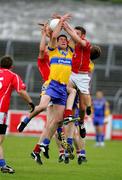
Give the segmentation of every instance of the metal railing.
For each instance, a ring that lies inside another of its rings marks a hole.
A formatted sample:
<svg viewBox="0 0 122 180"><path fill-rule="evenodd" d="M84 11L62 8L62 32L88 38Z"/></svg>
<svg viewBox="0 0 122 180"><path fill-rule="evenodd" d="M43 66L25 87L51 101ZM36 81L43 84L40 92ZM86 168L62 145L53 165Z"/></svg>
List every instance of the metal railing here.
<svg viewBox="0 0 122 180"><path fill-rule="evenodd" d="M122 104L122 88L119 88L115 95L113 100L114 101L113 111L117 113L120 113L120 111L122 111L122 109L120 109ZM122 112L121 113L122 113Z"/></svg>
<svg viewBox="0 0 122 180"><path fill-rule="evenodd" d="M110 45L108 49L108 52L106 66L105 73L105 77L109 77L111 66L111 64L113 56L114 46L112 45Z"/></svg>
<svg viewBox="0 0 122 180"><path fill-rule="evenodd" d="M32 62L31 60L28 64L28 61L21 61L23 62L17 61L15 59L15 66L26 67L26 71L23 79L25 82L27 87L27 91L28 91L32 98L38 98L40 92L35 92L33 91L34 87L34 81L37 80L34 76L35 70L34 72L36 66L36 62ZM115 64L115 52L114 45L109 45L109 46L106 58L107 59L105 64L96 64L95 67L96 70L102 70L105 76L105 77L109 79L110 74L111 70L113 71L117 71L121 72L122 71L122 67ZM121 95L122 91L122 88L119 88L116 94L108 98L112 101L113 105L113 108L114 112L119 112L121 111L122 101ZM14 49L13 42L10 40L8 40L6 47L5 53L6 55L10 55L14 57ZM93 82L92 94L96 94L95 93L97 89L97 83L98 79L97 78L97 74L95 71L95 75L96 77L94 77ZM14 101L13 101L15 109L17 106L17 93L13 93L12 96ZM37 87L38 85L38 81L37 83ZM39 84L40 86L40 81Z"/></svg>

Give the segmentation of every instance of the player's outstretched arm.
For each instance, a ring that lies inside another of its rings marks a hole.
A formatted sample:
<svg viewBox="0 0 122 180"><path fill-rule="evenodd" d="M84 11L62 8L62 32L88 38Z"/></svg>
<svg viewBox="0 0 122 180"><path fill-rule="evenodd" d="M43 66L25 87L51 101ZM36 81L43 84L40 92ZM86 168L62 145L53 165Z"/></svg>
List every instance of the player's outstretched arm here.
<svg viewBox="0 0 122 180"><path fill-rule="evenodd" d="M30 112L33 112L35 107L30 96L29 95L26 90L21 90L17 93L27 102L28 106L29 104Z"/></svg>
<svg viewBox="0 0 122 180"><path fill-rule="evenodd" d="M61 18L55 29L52 34L52 36L50 40L49 46L53 48L56 48L57 46L57 37L58 37L60 32L62 28L63 23L63 19Z"/></svg>
<svg viewBox="0 0 122 180"><path fill-rule="evenodd" d="M65 20L70 20L72 16L71 13L67 13L62 16L60 14L56 13L55 12L52 16L52 18L57 19L61 19L63 17L64 20L67 21Z"/></svg>
<svg viewBox="0 0 122 180"><path fill-rule="evenodd" d="M39 56L42 60L44 57L44 56L46 45L46 28L47 24L46 22L41 30L41 36L40 47Z"/></svg>
<svg viewBox="0 0 122 180"><path fill-rule="evenodd" d="M76 43L80 43L81 45L81 46L85 47L86 45L86 41L81 39L76 33L73 27L67 22L63 22L63 27L64 29L71 37Z"/></svg>

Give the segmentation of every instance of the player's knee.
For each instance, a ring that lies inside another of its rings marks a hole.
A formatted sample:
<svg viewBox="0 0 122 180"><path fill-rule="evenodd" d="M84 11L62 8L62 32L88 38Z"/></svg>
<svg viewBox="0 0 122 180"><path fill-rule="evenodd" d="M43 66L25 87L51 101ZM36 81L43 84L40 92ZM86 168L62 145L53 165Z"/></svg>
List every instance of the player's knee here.
<svg viewBox="0 0 122 180"><path fill-rule="evenodd" d="M76 91L77 92L75 88L70 88L69 91L70 94L76 95Z"/></svg>
<svg viewBox="0 0 122 180"><path fill-rule="evenodd" d="M59 124L58 125L62 123L62 119L64 118L55 117L53 120L55 124Z"/></svg>
<svg viewBox="0 0 122 180"><path fill-rule="evenodd" d="M35 106L35 111L39 113L45 110L47 106L44 104L43 105L39 105Z"/></svg>
<svg viewBox="0 0 122 180"><path fill-rule="evenodd" d="M83 113L86 109L86 106L83 102L81 105L81 110Z"/></svg>

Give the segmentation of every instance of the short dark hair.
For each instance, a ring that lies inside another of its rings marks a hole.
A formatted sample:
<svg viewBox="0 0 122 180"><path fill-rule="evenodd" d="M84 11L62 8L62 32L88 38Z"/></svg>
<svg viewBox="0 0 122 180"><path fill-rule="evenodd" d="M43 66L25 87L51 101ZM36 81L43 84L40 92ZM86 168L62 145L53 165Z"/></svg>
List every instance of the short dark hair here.
<svg viewBox="0 0 122 180"><path fill-rule="evenodd" d="M101 53L101 49L100 46L96 45L92 45L90 52L90 59L93 60L94 60L100 57Z"/></svg>
<svg viewBox="0 0 122 180"><path fill-rule="evenodd" d="M57 37L57 41L59 41L60 37L65 37L66 39L67 40L68 40L66 35L64 34L62 34Z"/></svg>
<svg viewBox="0 0 122 180"><path fill-rule="evenodd" d="M82 27L80 26L76 26L75 29L81 31L81 33L85 35L86 34L86 30Z"/></svg>
<svg viewBox="0 0 122 180"><path fill-rule="evenodd" d="M10 69L12 67L13 63L13 59L9 56L3 56L0 60L0 67L3 68Z"/></svg>

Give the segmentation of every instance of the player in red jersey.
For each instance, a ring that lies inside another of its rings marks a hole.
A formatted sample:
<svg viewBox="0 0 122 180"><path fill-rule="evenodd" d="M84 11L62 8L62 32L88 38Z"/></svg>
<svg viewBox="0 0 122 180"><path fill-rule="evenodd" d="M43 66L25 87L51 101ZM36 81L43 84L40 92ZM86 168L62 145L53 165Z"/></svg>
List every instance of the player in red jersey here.
<svg viewBox="0 0 122 180"><path fill-rule="evenodd" d="M44 82L44 84L42 86L41 96L45 94L45 91L49 83L49 81L48 80L50 71L49 58L48 52L46 46L46 38L49 37L50 39L49 34L51 35L51 32L49 32L49 29L47 33L47 28L48 24L46 23L45 23L41 30L41 38L39 50L39 55L37 61L38 68L41 76ZM38 142L35 146L32 153L31 152L31 157L36 160L37 163L42 164L42 162L40 158L40 154L39 156L40 150L41 152L40 146L39 144L41 140L43 137L41 136ZM47 121L46 126L50 123L50 119L52 119L53 113L53 106L48 106L47 109ZM44 132L46 128L47 127L45 127Z"/></svg>
<svg viewBox="0 0 122 180"><path fill-rule="evenodd" d="M83 27L79 26L75 27L75 29L70 26L67 22L64 22L64 28L72 38L74 40L75 44L75 49L72 62L72 73L70 77L70 82L69 80L68 88L77 88L79 91L79 97L80 103L79 101L80 111L80 124L79 126L81 137L85 137L86 133L84 126L84 122L85 110L88 115L91 113L91 102L86 100L88 100L89 91L89 87L91 78L89 75L89 71L90 71L89 67L90 63L90 50L91 46L89 41L85 39L86 31ZM65 117L72 118L69 116L72 116L72 103L68 104L70 105L67 104L67 108L68 107L65 112Z"/></svg>
<svg viewBox="0 0 122 180"><path fill-rule="evenodd" d="M34 105L32 102L32 100L26 91L26 87L22 80L21 79L17 74L12 72L10 69L12 68L13 61L10 56L5 56L1 58L0 65L0 167L2 172L5 173L14 173L15 171L14 169L6 165L6 162L4 158L2 144L3 143L6 132L7 126L7 113L9 108L10 102L11 94L13 90L16 90L19 95L28 103L31 108L31 113L34 109Z"/></svg>

